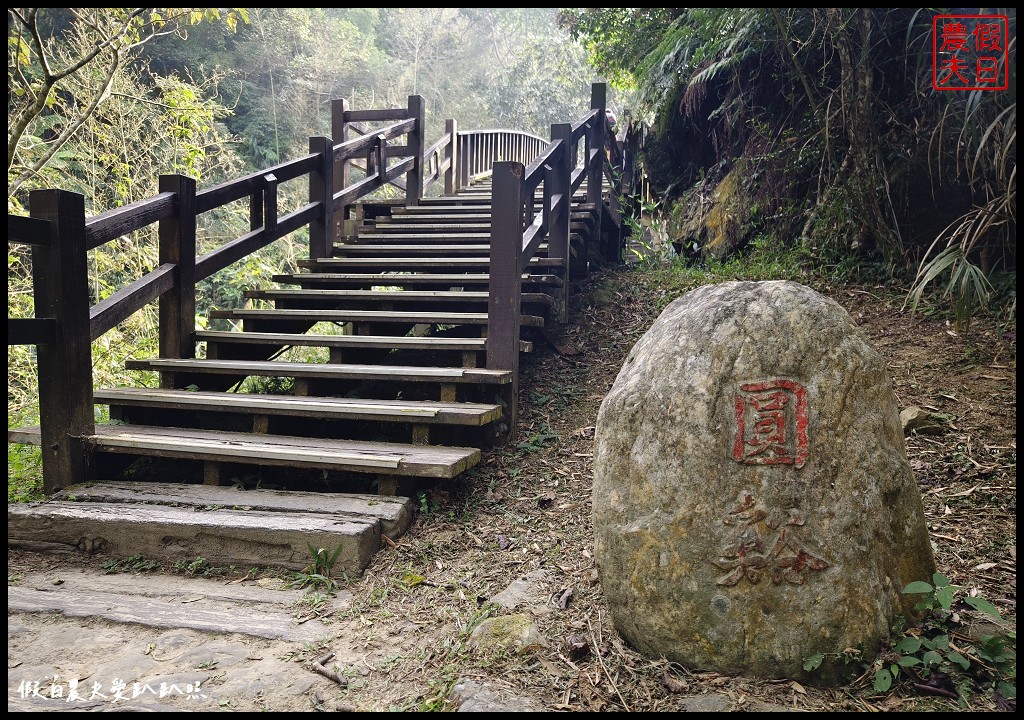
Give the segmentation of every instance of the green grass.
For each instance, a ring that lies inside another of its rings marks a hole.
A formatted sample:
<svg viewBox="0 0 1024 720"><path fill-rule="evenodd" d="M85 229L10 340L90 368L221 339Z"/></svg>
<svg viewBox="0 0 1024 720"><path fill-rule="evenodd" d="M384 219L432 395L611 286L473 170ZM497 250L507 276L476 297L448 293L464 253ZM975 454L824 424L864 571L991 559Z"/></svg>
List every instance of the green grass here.
<svg viewBox="0 0 1024 720"><path fill-rule="evenodd" d="M40 447L18 444L8 444L8 503L37 501L44 499L43 486L41 452Z"/></svg>

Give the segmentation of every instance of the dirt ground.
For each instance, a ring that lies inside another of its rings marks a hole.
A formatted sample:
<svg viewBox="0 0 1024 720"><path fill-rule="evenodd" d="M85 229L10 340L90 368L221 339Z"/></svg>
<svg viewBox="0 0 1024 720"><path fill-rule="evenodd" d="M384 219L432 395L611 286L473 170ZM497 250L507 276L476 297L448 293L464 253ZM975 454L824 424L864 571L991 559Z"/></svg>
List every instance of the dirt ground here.
<svg viewBox="0 0 1024 720"><path fill-rule="evenodd" d="M76 678L81 689L102 680L104 695L115 672L132 688L132 667L147 682L176 677L180 691L165 702L176 709L405 711L496 708L559 711L801 710L806 711L951 711L958 705L939 684L900 682L883 694L872 689L873 668L862 668L844 688L818 688L796 682L724 676L640 656L620 641L607 615L592 553L590 506L593 435L598 408L626 354L666 304L686 288L653 290L651 275L625 269L597 273L584 282L574 300L576 320L558 337L543 341L523 360L518 445L488 452L474 471L417 496L417 518L409 533L377 556L361 578L344 581L335 597L311 597L284 590L275 610L317 625L313 640L257 639L243 635L160 628L44 613L9 615L9 708L73 709L65 700L32 704L25 681L40 681L43 695L51 674ZM900 409L915 404L930 415L930 426L907 434L908 454L922 494L939 570L964 591L990 600L1015 629L1016 571L1016 329L983 319L961 334L941 316L903 312L904 292L880 287L813 286L848 309L889 364ZM83 573L99 576L104 558L59 558L9 551L9 589ZM235 573L198 581L162 569L126 576L141 588L148 583L183 595L210 596L210 583L224 588L275 587L273 573ZM482 645L471 633L485 618L522 615L534 625L526 649ZM987 691L966 698L967 710L1010 710L1014 705ZM322 666L338 673L341 683L312 671L311 661L329 654ZM90 708L103 709L117 703L97 697ZM196 682L203 689L189 698L184 685Z"/></svg>

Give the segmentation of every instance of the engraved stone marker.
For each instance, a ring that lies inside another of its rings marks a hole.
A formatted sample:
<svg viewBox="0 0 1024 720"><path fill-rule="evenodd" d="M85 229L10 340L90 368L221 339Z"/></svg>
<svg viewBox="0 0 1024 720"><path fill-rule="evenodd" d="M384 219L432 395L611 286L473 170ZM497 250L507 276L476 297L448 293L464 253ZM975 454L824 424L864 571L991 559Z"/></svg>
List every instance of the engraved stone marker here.
<svg viewBox="0 0 1024 720"><path fill-rule="evenodd" d="M907 457L897 406L885 364L840 305L797 283L776 281L727 283L699 288L672 303L633 348L602 406L597 420L593 501L596 558L603 590L617 631L639 651L693 668L771 677L805 677L803 659L822 652L826 659L815 678L835 680L846 648L861 648L865 659L873 657L898 614L910 615L913 603L899 591L913 580L929 580L935 568L919 494Z"/></svg>

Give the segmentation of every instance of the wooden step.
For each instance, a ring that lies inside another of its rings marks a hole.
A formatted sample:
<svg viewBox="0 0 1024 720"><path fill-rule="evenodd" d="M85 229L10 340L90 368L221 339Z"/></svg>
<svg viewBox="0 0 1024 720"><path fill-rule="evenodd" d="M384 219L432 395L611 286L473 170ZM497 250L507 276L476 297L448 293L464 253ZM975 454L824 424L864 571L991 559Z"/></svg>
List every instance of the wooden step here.
<svg viewBox="0 0 1024 720"><path fill-rule="evenodd" d="M391 218L376 218L377 226L393 222L410 223L436 223L441 222L448 223L452 226L456 226L464 222L478 222L485 221L489 223L491 216L490 210L481 212L476 208L470 208L459 212L456 207L439 207L422 209L418 208L396 208L397 212L393 212Z"/></svg>
<svg viewBox="0 0 1024 720"><path fill-rule="evenodd" d="M418 477L451 478L476 464L480 458L480 450L476 448L451 447L268 435L140 425L110 425L96 424L94 435L83 437L84 443L97 451L119 454L176 458L266 466L278 466ZM9 430L9 442L39 445L39 427Z"/></svg>
<svg viewBox="0 0 1024 720"><path fill-rule="evenodd" d="M487 257L445 257L441 258L417 257L346 258L323 258L316 260L301 260L297 263L299 267L316 270L360 269L379 268L396 270L437 268L446 269L455 268L464 269L489 267L491 258ZM558 258L534 257L529 261L529 268L565 268L565 259Z"/></svg>
<svg viewBox="0 0 1024 720"><path fill-rule="evenodd" d="M342 348L362 348L473 352L482 352L486 350L486 338L455 338L430 336L324 335L301 333L279 333L212 331L197 331L195 335L197 341L211 343L253 344L283 346L300 346ZM532 343L520 340L521 352L532 352Z"/></svg>
<svg viewBox="0 0 1024 720"><path fill-rule="evenodd" d="M77 500L36 503L12 503L8 509L8 546L69 555L80 553L83 547L101 549L107 557L120 558L142 555L148 560L187 564L201 557L214 566L307 568L310 561L310 547L337 550L334 571L359 576L382 546L380 523L327 512L290 512L247 510L230 506L179 506L117 502L81 502ZM174 615L184 616L184 626L216 632L232 631L271 638L283 637L312 642L323 630L314 633L304 627L273 622L269 607L254 608L252 601L218 610L209 597L197 605L182 605L183 595L133 596L129 591L110 588L110 577L105 577L107 590L86 594L68 591L35 593L39 598L17 593L28 588L8 588L9 612L18 607L37 612L87 617L93 622L100 618L114 618L140 625L165 626ZM62 573L73 585L75 576ZM129 710L129 704L115 710Z"/></svg>
<svg viewBox="0 0 1024 720"><path fill-rule="evenodd" d="M114 406L265 415L290 416L328 420L346 419L475 426L480 426L493 422L502 416L501 406L481 403L454 403L423 401L405 401L212 392L143 388L107 388L94 391L95 403Z"/></svg>
<svg viewBox="0 0 1024 720"><path fill-rule="evenodd" d="M368 273L364 274L352 273L345 274L337 273L316 272L273 275L271 281L283 284L295 284L303 286L312 284L365 285L369 284L387 286L418 285L442 285L450 287L461 287L475 285L489 285L490 274L470 273L421 274L409 273ZM521 279L524 284L560 287L563 283L562 279L555 275L542 275L522 274Z"/></svg>
<svg viewBox="0 0 1024 720"><path fill-rule="evenodd" d="M431 199L442 202L426 203L411 207L399 206L392 208L390 217L427 216L450 215L454 218L460 218L466 215L479 215L490 217L490 211L489 206L483 206L479 204L465 205L456 204L452 202L444 203L443 200L452 200L448 198L439 198Z"/></svg>
<svg viewBox="0 0 1024 720"><path fill-rule="evenodd" d="M360 230L360 237L365 232L376 232L387 231L413 233L426 233L430 232L439 233L471 234L472 233L483 234L490 233L490 222L469 222L461 221L457 223L450 222L440 223L425 222L421 223L400 222L394 219L378 225L363 226Z"/></svg>
<svg viewBox="0 0 1024 720"><path fill-rule="evenodd" d="M460 233L462 232L428 234L424 233L410 233L406 231L384 232L385 228L375 229L361 229L357 236L350 237L343 243L337 243L336 247L364 244L368 245L379 244L483 244L490 242L490 233Z"/></svg>
<svg viewBox="0 0 1024 720"><path fill-rule="evenodd" d="M488 293L483 291L376 291L354 290L249 290L244 292L244 297L251 299L274 300L293 300L335 302L354 301L396 302L478 303L488 303ZM552 296L542 293L521 293L521 299L524 304L535 304L552 305L554 300Z"/></svg>
<svg viewBox="0 0 1024 720"><path fill-rule="evenodd" d="M461 207L482 206L490 207L492 200L490 193L483 193L481 194L469 194L453 196L448 196L440 198L426 198L422 199L416 209L420 209L434 205L450 205L454 204Z"/></svg>
<svg viewBox="0 0 1024 720"><path fill-rule="evenodd" d="M339 550L335 570L359 574L380 548L381 533L394 542L407 532L414 516L411 498L351 493L260 489L241 490L235 487L179 483L119 481L70 485L45 503L9 505L8 541L11 546L60 547L67 552L78 550L83 538L90 538L94 546L103 543L103 552L116 559L142 553L148 558L190 562L200 556L219 566L279 566L297 570L309 565L309 545ZM100 616L111 608L128 607L143 624L147 613L160 624L174 599L173 592L150 598L151 604L139 606L142 597L122 597L138 579L126 574L124 582L110 586L112 576L97 576L98 588L111 593L98 608L85 608ZM242 586L231 586L260 605L259 613L252 614L252 605L232 607L237 632L276 638L278 633L253 632L253 626L273 627L264 621L271 608L251 592L277 592L283 603L291 602L288 592L247 590ZM204 629L222 631L228 619L223 611L213 613ZM295 639L312 642L317 636L311 629ZM199 605L183 605L193 618ZM294 630L310 627L291 620ZM199 604L210 612L210 598ZM82 599L77 593L68 602Z"/></svg>
<svg viewBox="0 0 1024 720"><path fill-rule="evenodd" d="M396 244L357 244L335 245L333 249L334 256L405 255L449 255L447 254L489 256L490 250L489 244L451 244L445 243L429 244ZM546 251L546 244L541 246Z"/></svg>
<svg viewBox="0 0 1024 720"><path fill-rule="evenodd" d="M195 511L214 508L234 508L260 512L294 513L300 516L311 514L327 514L340 520L346 519L378 525L382 531L394 540L406 533L413 519L412 502L409 498L337 492L313 492L293 490L251 489L244 490L233 487L175 483L119 481L115 482L101 482L72 486L59 492L53 499L78 502L127 503L149 506L170 506L191 508Z"/></svg>
<svg viewBox="0 0 1024 720"><path fill-rule="evenodd" d="M257 310L243 309L241 310L211 310L209 318L244 320L286 320L341 323L358 322L441 325L488 325L488 313L411 312L359 310L321 310L271 309ZM545 323L544 318L530 315L522 315L520 321L522 326L543 327Z"/></svg>
<svg viewBox="0 0 1024 720"><path fill-rule="evenodd" d="M416 382L488 384L508 384L512 379L510 371L478 368L433 367L313 363L274 361L219 360L201 359L130 359L125 362L127 369L166 371L190 374L212 374L242 376L284 377L329 380L374 380L404 382Z"/></svg>

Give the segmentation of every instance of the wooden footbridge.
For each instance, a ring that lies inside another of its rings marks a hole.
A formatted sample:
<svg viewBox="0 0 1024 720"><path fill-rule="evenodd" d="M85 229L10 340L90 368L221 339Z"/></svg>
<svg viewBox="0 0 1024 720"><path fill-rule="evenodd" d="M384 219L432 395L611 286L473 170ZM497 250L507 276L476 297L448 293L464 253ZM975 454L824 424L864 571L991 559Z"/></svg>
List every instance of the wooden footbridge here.
<svg viewBox="0 0 1024 720"><path fill-rule="evenodd" d="M624 237L618 202L630 192L632 146L614 138L606 122L604 85L593 86L591 108L574 121L552 126L550 140L515 131L461 131L449 120L439 141L426 148L423 100L413 95L407 108L359 111L338 100L332 106L332 137L311 137L309 155L203 190L189 176L161 175L159 195L87 219L82 196L57 189L32 192L29 217L8 216L9 241L32 244L36 319L9 319L9 343L37 345L41 426L9 429L9 442L41 444L45 493L63 492L40 506L10 506L9 543L132 552L231 554L231 561L301 566L309 545L338 545L339 524L359 526L350 571L364 567L383 534L400 534L408 523L409 493L423 483L456 476L480 462L481 450L515 436L520 353L531 352L543 328L568 320L570 286L595 262L619 262ZM273 276L277 289L248 288L244 308L212 310L209 318L231 321L232 331L197 329L195 284L284 236L308 228L309 252L298 272ZM91 343L151 301L159 303L159 356L130 358L127 368L158 373L159 387L93 388ZM91 304L86 252L155 223L159 240L159 267L100 302ZM238 201L249 203L250 231L203 255L197 255L197 217ZM273 478L307 492L230 495L230 480L245 477ZM183 505L226 509L199 532L173 528ZM308 177L308 203L288 213L279 212L278 185ZM264 543L252 535L275 533L282 511L306 511L290 539ZM243 379L273 377L288 394L239 392ZM155 541L114 526L127 515L135 524L164 523ZM370 201L365 197L388 183L404 189L404 201ZM109 406L110 423L95 423L94 405ZM146 503L141 514L125 510L125 500Z"/></svg>

